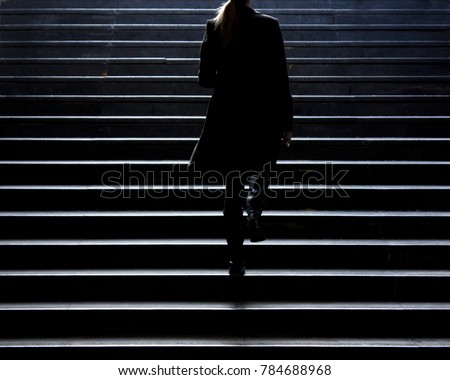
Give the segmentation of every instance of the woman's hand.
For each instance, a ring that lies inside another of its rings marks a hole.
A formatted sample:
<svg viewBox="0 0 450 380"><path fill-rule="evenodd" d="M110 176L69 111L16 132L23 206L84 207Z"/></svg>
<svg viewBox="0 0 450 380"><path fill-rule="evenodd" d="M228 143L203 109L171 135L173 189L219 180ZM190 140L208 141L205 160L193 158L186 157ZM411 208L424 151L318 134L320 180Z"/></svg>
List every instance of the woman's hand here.
<svg viewBox="0 0 450 380"><path fill-rule="evenodd" d="M287 131L289 132L284 132L282 136L282 140L284 144L288 147L290 147L292 140L292 131Z"/></svg>

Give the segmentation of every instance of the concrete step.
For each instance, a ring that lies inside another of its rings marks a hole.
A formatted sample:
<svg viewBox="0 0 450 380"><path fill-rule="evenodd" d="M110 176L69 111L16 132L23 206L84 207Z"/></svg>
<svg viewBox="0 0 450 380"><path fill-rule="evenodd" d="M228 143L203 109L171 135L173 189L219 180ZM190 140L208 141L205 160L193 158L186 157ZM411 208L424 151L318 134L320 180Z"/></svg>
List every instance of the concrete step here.
<svg viewBox="0 0 450 380"><path fill-rule="evenodd" d="M79 269L134 269L138 268L171 269L220 269L227 265L228 257L228 248L224 239L191 239L40 239L0 240L2 266L3 270L60 269L74 270ZM298 269L314 268L333 269L450 269L450 240L416 239L409 240L399 239L292 239L286 240L270 239L255 245L246 240L244 247L248 267L256 269L270 268L277 269L287 268Z"/></svg>
<svg viewBox="0 0 450 380"><path fill-rule="evenodd" d="M269 199L263 221L268 240L259 244L244 243L248 259L247 275L238 279L229 278L219 186L192 194L192 187L151 189L147 195L137 187L125 187L121 193L105 194L105 186L94 185L102 172L134 159L138 169L162 172L172 163L187 159L203 124L209 92L197 89L198 51L206 20L218 1L170 0L37 0L33 1L0 2L1 105L0 156L2 209L0 213L0 288L0 318L8 327L0 340L1 358L195 358L202 357L258 358L343 357L435 358L449 356L450 342L445 328L449 313L450 263L450 221L447 140L450 136L448 108L448 17L450 6L447 0L302 0L260 0L256 6L273 10L283 25L295 98L298 104L293 150L283 150L280 167L287 171L319 171L331 160L336 169L350 170L344 187L316 185L308 189L286 185L273 187L275 198ZM87 140L73 140L67 136L84 136ZM168 142L166 136L186 138ZM307 142L305 136L322 137Z"/></svg>
<svg viewBox="0 0 450 380"><path fill-rule="evenodd" d="M281 9L285 8L306 9L391 9L449 9L450 7L446 0L429 0L425 2L422 0L380 0L375 3L370 1L348 0L305 0L300 3L296 0L258 0L257 6L263 8L276 8ZM159 0L98 0L94 1L86 0L75 0L67 3L56 0L35 0L33 3L33 8L62 8L66 9L77 8L145 8L169 8L173 9L186 8L205 8L214 9L218 6L216 0L167 0L163 3ZM17 0L12 3L2 4L2 9L18 9L23 8L28 9L31 5L25 0Z"/></svg>
<svg viewBox="0 0 450 380"><path fill-rule="evenodd" d="M17 115L21 116L28 115L45 116L49 115L62 116L70 116L79 114L97 116L103 115L120 116L128 115L145 116L153 115L158 116L180 115L187 116L198 116L206 114L210 96L204 95L76 95L0 95L0 115L5 116ZM293 95L294 105L297 114L307 116L337 116L341 115L368 116L419 116L423 115L438 116L450 116L450 95L337 95L333 96L309 95Z"/></svg>
<svg viewBox="0 0 450 380"><path fill-rule="evenodd" d="M208 337L212 335L232 336L236 334L244 336L294 336L308 338L357 338L361 337L374 338L381 336L392 338L424 337L431 338L448 338L445 327L450 313L450 305L446 303L438 303L354 302L350 303L338 302L216 302L107 302L72 303L68 302L36 303L0 303L0 316L10 328L3 334L2 339L10 339L57 338L69 335L77 338L94 336L111 338L163 336L170 340L178 336L193 335ZM421 320L421 324L416 326L416 320ZM188 319L190 323L182 323Z"/></svg>
<svg viewBox="0 0 450 380"><path fill-rule="evenodd" d="M0 116L1 125L0 132L1 137L143 137L169 137L173 138L182 137L199 137L206 117L202 116L191 117L171 116L91 116L79 115L77 116ZM414 117L396 116L294 116L294 132L296 136L311 137L406 137L446 138L450 136L450 118L446 116L418 116Z"/></svg>
<svg viewBox="0 0 450 380"><path fill-rule="evenodd" d="M198 24L112 24L21 24L6 24L0 25L0 29L3 39L7 41L66 40L158 40L177 41L181 40L198 41L202 39L205 29L205 22ZM432 40L447 41L450 24L417 24L281 24L285 40L326 41L379 40Z"/></svg>
<svg viewBox="0 0 450 380"><path fill-rule="evenodd" d="M5 160L136 160L144 158L150 160L189 160L198 138L114 138L102 137L70 138L28 137L11 138L5 137L0 139L0 159ZM295 137L290 148L280 150L280 160L381 160L446 161L450 160L449 146L450 138L311 138Z"/></svg>
<svg viewBox="0 0 450 380"><path fill-rule="evenodd" d="M49 211L45 211L20 211L0 212L1 239L95 239L128 238L132 239L211 238L217 239L224 238L224 222L222 213L214 211L120 211ZM450 215L448 211L360 211L349 210L327 211L306 210L302 211L271 211L270 206L265 213L263 221L267 236L272 239L298 239L302 238L313 239L323 238L330 239L395 239L449 239Z"/></svg>
<svg viewBox="0 0 450 380"><path fill-rule="evenodd" d="M286 337L261 338L236 336L232 337L215 336L206 338L196 337L178 337L174 339L161 338L94 338L74 338L70 337L55 339L5 339L0 341L0 352L5 359L16 360L35 359L48 360L60 359L71 360L109 360L113 359L146 360L167 360L168 358L182 360L196 360L200 357L216 361L218 357L230 360L262 360L296 360L300 357L314 361L317 357L328 360L344 359L349 360L361 359L370 360L378 359L382 360L403 359L427 359L432 360L445 359L450 351L448 339L399 338L395 339L343 338L314 339Z"/></svg>
<svg viewBox="0 0 450 380"><path fill-rule="evenodd" d="M111 95L119 94L124 95L181 95L185 94L198 95L206 95L211 94L211 90L201 88L198 84L198 76L57 76L2 76L0 79L2 95L19 95L23 94L34 95ZM441 95L450 95L449 85L450 76L404 76L290 76L290 82L291 92L296 95Z"/></svg>
<svg viewBox="0 0 450 380"><path fill-rule="evenodd" d="M4 24L41 24L58 22L64 24L71 24L79 22L81 18L87 24L110 23L114 22L119 24L168 23L174 24L185 23L202 23L216 15L214 9L200 8L189 9L183 8L41 8L28 8L20 8L0 9L0 16ZM290 9L274 8L257 8L258 11L275 17L282 23L290 24L294 23L309 24L352 24L356 23L373 24L385 24L444 23L448 21L449 9L346 9L331 8L317 9L298 9L299 4L295 4L295 8ZM203 6L204 2L198 4Z"/></svg>
<svg viewBox="0 0 450 380"><path fill-rule="evenodd" d="M133 302L137 301L156 302L200 302L240 300L250 302L260 301L325 302L449 302L450 273L445 270L368 270L248 269L245 276L235 281L227 274L227 266L222 269L210 270L191 269L187 270L138 269L126 270L32 270L0 271L0 283L4 288L15 289L14 294L4 291L0 296L0 302Z"/></svg>
<svg viewBox="0 0 450 380"><path fill-rule="evenodd" d="M9 202L2 204L2 210L17 211L34 210L38 211L55 210L103 210L107 211L122 210L158 210L162 211L173 210L222 210L223 206L221 187L211 187L207 190L198 186L194 189L190 187L150 189L146 187L126 186L122 188L115 186L106 186L81 185L75 186L59 185L35 186L29 185L17 186L0 186L0 195ZM274 187L270 193L274 197L267 199L266 210L358 210L363 212L369 210L388 210L409 211L413 210L448 211L449 207L447 200L450 190L449 186L406 185L398 186L356 185L325 186L321 185L310 185L306 187L295 186Z"/></svg>
<svg viewBox="0 0 450 380"><path fill-rule="evenodd" d="M70 160L46 161L0 161L0 170L2 174L0 185L102 185L117 185L117 183L128 185L153 187L166 186L177 186L190 184L209 185L215 186L224 183L224 178L216 173L201 176L197 173L188 172L187 161L176 161L146 160L144 155L140 161L107 160L103 161ZM450 185L450 175L446 174L450 172L450 161L344 161L340 160L326 161L297 160L293 159L287 161L281 160L271 168L271 182L273 186L280 185L402 185Z"/></svg>
<svg viewBox="0 0 450 380"><path fill-rule="evenodd" d="M198 74L199 58L165 58L161 57L147 58L133 58L0 58L0 64L2 64L2 75L25 76L30 74L42 76L51 75L138 76L194 76ZM430 71L436 76L450 76L449 62L450 58L433 58L417 57L353 58L289 58L288 63L291 76L397 76L401 75L416 76L430 75Z"/></svg>
<svg viewBox="0 0 450 380"><path fill-rule="evenodd" d="M200 41L112 41L43 41L4 41L0 42L0 52L3 57L43 58L58 58L101 57L106 58L113 57L150 57L185 58L198 58L200 49ZM448 57L449 42L444 41L315 41L285 41L287 58L333 58L340 57L344 58L357 57Z"/></svg>

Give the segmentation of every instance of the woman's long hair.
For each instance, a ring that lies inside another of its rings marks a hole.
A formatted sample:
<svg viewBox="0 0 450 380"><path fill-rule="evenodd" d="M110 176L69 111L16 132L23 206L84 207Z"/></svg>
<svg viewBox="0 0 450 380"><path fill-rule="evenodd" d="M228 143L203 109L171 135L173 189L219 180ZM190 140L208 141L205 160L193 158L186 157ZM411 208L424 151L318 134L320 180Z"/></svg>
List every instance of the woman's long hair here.
<svg viewBox="0 0 450 380"><path fill-rule="evenodd" d="M221 7L217 10L217 14L214 20L216 29L220 28L222 40L224 46L228 46L230 42L237 33L239 28L237 8L242 7L246 4L246 0L228 0L227 2L223 3Z"/></svg>

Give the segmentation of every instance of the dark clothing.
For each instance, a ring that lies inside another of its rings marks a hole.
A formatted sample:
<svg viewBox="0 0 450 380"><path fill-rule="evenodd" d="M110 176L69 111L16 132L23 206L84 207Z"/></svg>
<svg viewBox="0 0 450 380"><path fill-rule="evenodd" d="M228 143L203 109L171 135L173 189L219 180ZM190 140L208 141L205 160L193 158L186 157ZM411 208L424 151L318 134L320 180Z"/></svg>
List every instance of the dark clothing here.
<svg viewBox="0 0 450 380"><path fill-rule="evenodd" d="M223 213L225 218L226 238L229 247L236 248L243 245L244 238L244 233L243 208L249 217L253 218L257 218L261 217L263 211L263 207L268 189L268 179L264 177L263 172L256 175L243 176L235 175L230 175L226 177L226 189ZM250 189L245 193L245 186L247 183Z"/></svg>
<svg viewBox="0 0 450 380"><path fill-rule="evenodd" d="M215 89L210 101L206 121L200 139L191 157L191 164L195 163L195 170L215 170L225 173L235 170L248 170L261 171L264 164L276 161L283 132L292 130L293 118L294 113L283 40L278 21L274 18L259 13L248 7L241 7L239 11L239 32L227 47L223 47L220 30L215 30L214 20L208 20L205 34L201 49L201 58L199 72L199 85Z"/></svg>
<svg viewBox="0 0 450 380"><path fill-rule="evenodd" d="M254 221L261 216L264 196L268 183L261 174L266 163L276 163L283 132L291 131L294 113L283 40L279 24L276 19L256 12L248 7L238 7L238 31L227 47L223 46L221 32L215 25L213 20L208 20L201 50L199 73L199 86L215 88L209 105L205 124L200 138L191 158L191 168L204 172L210 170L218 171L226 176L225 182L226 188L224 207L225 230L230 262L234 264L246 262L243 246L245 225L243 217L243 208L248 212L247 222ZM250 185L247 197L243 196L245 182Z"/></svg>

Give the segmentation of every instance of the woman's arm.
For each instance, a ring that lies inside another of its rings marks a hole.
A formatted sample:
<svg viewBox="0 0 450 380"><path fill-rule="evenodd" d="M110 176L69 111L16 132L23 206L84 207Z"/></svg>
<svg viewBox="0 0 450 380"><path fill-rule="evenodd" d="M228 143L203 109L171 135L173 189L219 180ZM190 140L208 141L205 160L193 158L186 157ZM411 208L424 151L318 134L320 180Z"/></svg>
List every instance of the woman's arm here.
<svg viewBox="0 0 450 380"><path fill-rule="evenodd" d="M213 88L216 86L217 64L216 49L213 42L214 21L208 20L201 48L200 54L199 79L199 86L207 88Z"/></svg>

